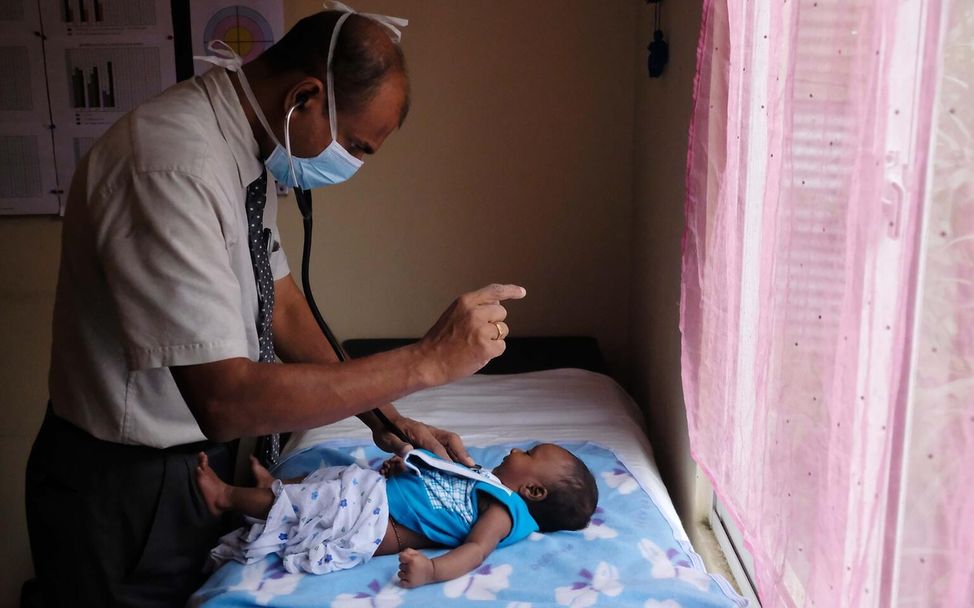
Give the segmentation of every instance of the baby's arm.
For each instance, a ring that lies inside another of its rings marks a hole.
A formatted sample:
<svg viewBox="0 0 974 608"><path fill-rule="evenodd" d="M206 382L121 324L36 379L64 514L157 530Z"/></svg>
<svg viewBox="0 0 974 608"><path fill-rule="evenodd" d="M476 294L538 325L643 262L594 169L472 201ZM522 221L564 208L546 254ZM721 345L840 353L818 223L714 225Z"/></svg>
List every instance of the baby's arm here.
<svg viewBox="0 0 974 608"><path fill-rule="evenodd" d="M489 504L478 518L465 542L461 545L432 560L416 549L406 549L399 554L400 560L399 576L402 586L411 588L434 582L441 582L454 579L477 568L496 547L498 543L510 533L513 523L507 508L495 500L481 494L481 500L489 500Z"/></svg>

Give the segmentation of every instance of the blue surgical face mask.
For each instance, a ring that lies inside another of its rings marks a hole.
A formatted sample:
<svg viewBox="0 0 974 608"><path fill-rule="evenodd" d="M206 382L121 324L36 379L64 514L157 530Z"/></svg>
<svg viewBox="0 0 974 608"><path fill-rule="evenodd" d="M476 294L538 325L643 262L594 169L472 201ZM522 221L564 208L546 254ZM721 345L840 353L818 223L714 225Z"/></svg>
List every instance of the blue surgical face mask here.
<svg viewBox="0 0 974 608"><path fill-rule="evenodd" d="M298 186L305 190L339 183L348 180L364 163L350 154L336 139L335 120L331 120L332 141L319 155L310 158L296 157L291 153L289 137L289 128L291 116L298 106L294 106L287 112L285 128L285 148L275 141L276 147L265 162L267 168L278 182L291 186Z"/></svg>

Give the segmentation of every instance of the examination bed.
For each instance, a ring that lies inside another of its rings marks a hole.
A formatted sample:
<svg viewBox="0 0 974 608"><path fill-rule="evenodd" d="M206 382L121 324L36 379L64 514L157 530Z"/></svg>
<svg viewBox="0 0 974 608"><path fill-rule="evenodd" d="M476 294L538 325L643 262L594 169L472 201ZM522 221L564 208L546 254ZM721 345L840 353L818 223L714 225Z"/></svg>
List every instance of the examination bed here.
<svg viewBox="0 0 974 608"><path fill-rule="evenodd" d="M380 556L355 569L319 576L287 573L276 556L248 566L232 562L220 568L191 599L192 606L329 606L335 608L374 607L496 606L510 608L536 608L540 606L637 606L641 608L678 608L746 605L723 578L706 574L700 558L694 553L658 473L643 429L642 417L633 401L612 379L601 373L601 358L586 339L559 338L515 343L510 356L493 361L483 374L415 394L395 402L401 413L459 433L478 464L495 466L511 447L528 447L538 441L552 441L568 447L589 465L599 482L599 507L588 529L535 536L492 553L481 568L453 581L407 590L396 585L397 556ZM359 463L376 469L387 456L371 445L369 431L354 419L291 436L275 475L289 477L304 474L323 464ZM347 346L354 356L402 344L397 341L351 342ZM506 374L517 369L538 370ZM565 364L588 368L557 367Z"/></svg>

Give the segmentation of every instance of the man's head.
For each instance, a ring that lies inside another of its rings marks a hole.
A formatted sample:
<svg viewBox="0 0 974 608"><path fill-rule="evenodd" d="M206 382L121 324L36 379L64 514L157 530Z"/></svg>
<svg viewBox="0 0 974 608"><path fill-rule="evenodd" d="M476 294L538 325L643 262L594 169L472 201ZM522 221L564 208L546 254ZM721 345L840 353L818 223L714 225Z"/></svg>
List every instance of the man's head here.
<svg viewBox="0 0 974 608"><path fill-rule="evenodd" d="M595 479L585 464L573 454L557 445L544 443L525 451L514 448L493 471L505 486L517 492L526 502L529 510L542 532L582 529L588 524L597 504L598 492Z"/></svg>
<svg viewBox="0 0 974 608"><path fill-rule="evenodd" d="M358 158L376 151L390 133L401 125L409 110L409 85L404 56L398 44L390 38L389 30L374 20L353 13L346 19L339 32L332 60L337 121L337 139L348 152ZM285 36L246 68L249 78L253 71L256 92L265 114L278 139L283 142L284 117L290 108L298 106L292 115L290 134L293 154L300 157L315 157L331 143L328 111L326 77L332 32L344 13L339 11L323 11L304 18L294 25Z"/></svg>

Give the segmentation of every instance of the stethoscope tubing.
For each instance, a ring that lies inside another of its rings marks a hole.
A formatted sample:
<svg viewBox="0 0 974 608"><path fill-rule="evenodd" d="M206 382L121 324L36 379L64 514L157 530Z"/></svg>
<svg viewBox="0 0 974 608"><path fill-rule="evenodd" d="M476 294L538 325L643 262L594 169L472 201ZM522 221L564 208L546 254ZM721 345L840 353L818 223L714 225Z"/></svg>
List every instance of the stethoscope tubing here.
<svg viewBox="0 0 974 608"><path fill-rule="evenodd" d="M295 186L294 191L303 220L304 236L303 242L301 275L303 291L312 314L320 328L341 362L347 361L349 357L333 333L321 314L317 306L312 292L309 273L313 223L312 216L312 195L310 191ZM377 407L370 411L383 425L390 432L405 443L410 444L410 440L400 428L394 423Z"/></svg>

